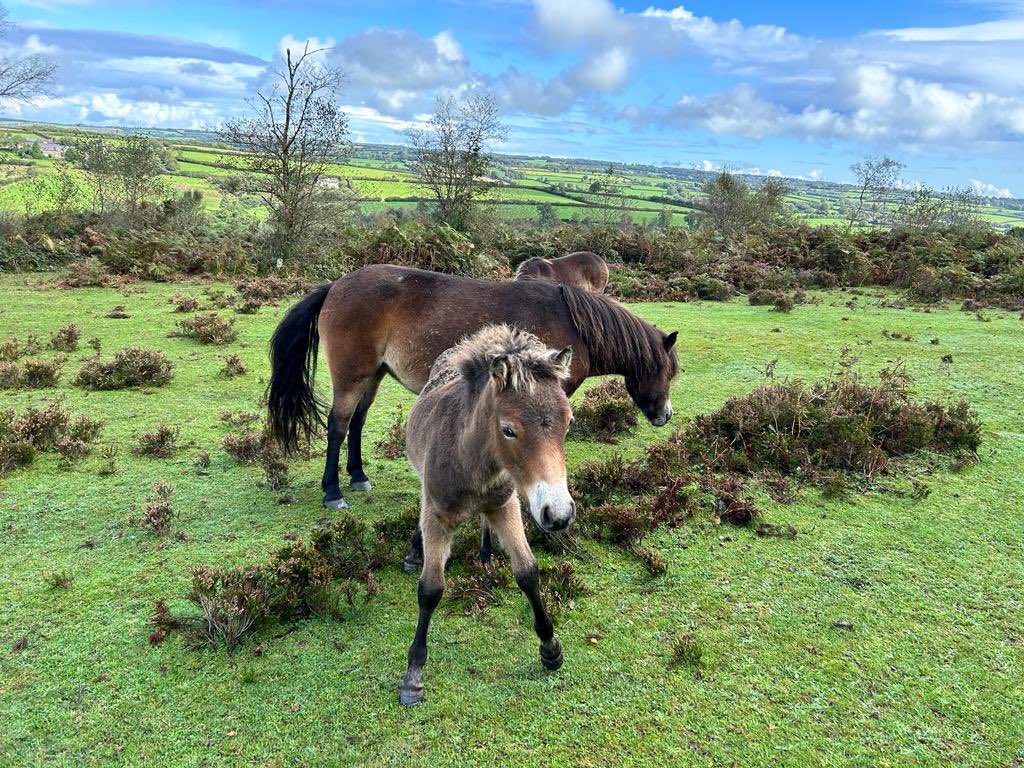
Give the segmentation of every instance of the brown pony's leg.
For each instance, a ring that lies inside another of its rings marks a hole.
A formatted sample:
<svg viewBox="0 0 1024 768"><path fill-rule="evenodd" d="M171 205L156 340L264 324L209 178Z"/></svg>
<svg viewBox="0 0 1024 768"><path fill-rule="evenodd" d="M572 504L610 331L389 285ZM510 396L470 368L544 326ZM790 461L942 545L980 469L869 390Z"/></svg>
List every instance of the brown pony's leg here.
<svg viewBox="0 0 1024 768"><path fill-rule="evenodd" d="M407 707L423 702L423 668L427 659L427 635L432 614L440 602L445 586L444 571L450 548L454 530L454 516L435 515L424 500L420 527L422 531L424 558L423 569L419 579L417 592L418 598L419 614L416 632L408 653L408 668L400 686L400 702Z"/></svg>
<svg viewBox="0 0 1024 768"><path fill-rule="evenodd" d="M361 445L362 432L368 411L374 402L379 386L385 374L383 366L376 373L363 394L351 418L348 431L347 459L346 470L350 477L350 486L357 491L371 491L372 486L362 466Z"/></svg>
<svg viewBox="0 0 1024 768"><path fill-rule="evenodd" d="M517 583L529 601L533 610L535 630L540 640L540 655L543 666L550 670L558 670L563 664L563 655L559 641L554 635L552 622L540 597L538 568L524 532L518 496L514 493L507 502L497 511L488 515L490 523L509 557L512 570Z"/></svg>
<svg viewBox="0 0 1024 768"><path fill-rule="evenodd" d="M341 389L335 384L333 403L328 419L328 443L324 474L322 479L323 501L324 506L330 509L343 509L348 507L341 493L338 478L338 468L341 445L355 409L369 382L363 380L345 389Z"/></svg>

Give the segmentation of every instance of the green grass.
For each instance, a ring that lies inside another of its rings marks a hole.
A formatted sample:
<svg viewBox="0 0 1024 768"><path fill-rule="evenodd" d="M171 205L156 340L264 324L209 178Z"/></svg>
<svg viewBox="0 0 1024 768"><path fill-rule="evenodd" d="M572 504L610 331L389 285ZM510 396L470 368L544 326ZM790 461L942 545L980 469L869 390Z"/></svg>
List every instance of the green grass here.
<svg viewBox="0 0 1024 768"><path fill-rule="evenodd" d="M0 277L0 324L6 334L42 336L69 320L103 341L104 355L134 343L164 350L177 366L175 380L160 390L87 393L68 384L88 350L71 353L58 391L3 393L3 404L22 407L62 395L68 408L107 419L102 439L120 445L117 475L98 476L98 456L64 472L50 455L0 480L0 759L2 765L523 765L1011 765L1024 759L1024 651L1019 600L1024 583L1024 419L1019 398L1022 323L1014 315L993 311L987 324L954 309L925 313L872 306L849 311L844 293L822 293L823 303L783 315L742 303L649 304L635 307L645 317L680 333L681 373L672 391L678 424L756 386L765 362L778 358L778 376L819 377L848 345L869 373L903 358L922 396L962 395L972 400L986 427L980 464L925 478L933 492L923 500L876 492L829 500L807 489L789 506L764 501L769 520L798 527L796 541L757 539L751 530L713 527L704 519L655 535L649 544L669 561L668 575L651 581L631 557L587 541L592 558L576 566L592 591L556 623L567 661L560 673L543 673L525 601L511 591L483 618L465 617L443 603L432 629L425 706L401 709L396 693L416 619L415 578L390 567L380 574L382 595L350 609L344 621L312 618L290 632L262 631L234 652L188 650L177 637L150 648L146 624L154 599L166 596L181 611L191 564L253 563L327 515L320 505L318 458L293 465L293 504L279 505L254 468L236 466L221 449L220 409L254 409L266 383L266 342L283 309L236 317L240 341L219 349L168 336L178 318L165 300L176 289L199 294L199 286L142 284L138 292L40 290L35 276ZM417 502L417 483L404 461L378 460L368 448L368 471L377 488L368 495L348 495L355 513L371 519ZM128 527L158 478L175 483L173 504L184 540L158 540ZM184 448L168 460L133 458L133 437L163 419L180 428ZM370 446L412 397L388 380L371 415L364 444ZM668 669L673 649L684 634L700 651L699 676L691 665ZM239 353L251 372L231 381L217 375L225 354ZM569 466L616 448L572 441ZM645 426L620 446L632 455L665 431ZM199 475L191 462L201 447L214 457L208 476ZM74 578L70 590L55 590L47 580L56 571ZM883 338L883 327L913 334L911 343ZM116 303L127 306L127 321L102 317Z"/></svg>

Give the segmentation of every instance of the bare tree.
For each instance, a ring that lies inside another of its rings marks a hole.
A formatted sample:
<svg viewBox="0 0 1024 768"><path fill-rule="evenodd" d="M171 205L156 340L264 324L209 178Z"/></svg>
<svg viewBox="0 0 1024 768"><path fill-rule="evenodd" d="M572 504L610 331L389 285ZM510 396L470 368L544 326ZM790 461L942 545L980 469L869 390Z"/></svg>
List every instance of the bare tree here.
<svg viewBox="0 0 1024 768"><path fill-rule="evenodd" d="M900 172L904 169L904 164L887 156L870 156L854 164L850 168L857 179L858 187L856 203L849 209L847 227L848 232L858 223L869 209L873 197L876 201L870 210L877 210L886 203L884 198L891 194L892 190L896 187Z"/></svg>
<svg viewBox="0 0 1024 768"><path fill-rule="evenodd" d="M48 92L54 81L58 65L50 59L40 54L34 54L25 57L0 59L0 102L8 100L28 102ZM8 10L0 4L0 37L6 35L14 26L8 19Z"/></svg>
<svg viewBox="0 0 1024 768"><path fill-rule="evenodd" d="M330 163L344 159L352 150L345 138L348 133L347 117L338 106L337 97L344 78L341 71L321 63L317 57L324 49L311 50L308 44L296 58L287 49L284 61L274 72L271 87L249 101L252 116L228 121L218 133L222 140L241 150L241 154L225 156L226 164L247 173L247 182L269 208L272 231L271 251L277 258L287 259L297 256L311 239L318 220L330 196L323 181Z"/></svg>
<svg viewBox="0 0 1024 768"><path fill-rule="evenodd" d="M86 175L93 193L94 208L101 214L120 213L129 225L136 225L144 203L165 198L167 190L160 177L165 171L160 147L156 141L145 136L129 135L112 143L98 137L83 139L74 144L77 165Z"/></svg>
<svg viewBox="0 0 1024 768"><path fill-rule="evenodd" d="M898 229L921 232L930 232L944 228L959 229L968 229L988 226L981 217L980 199L972 189L952 187L940 192L921 185L903 196L894 213L894 227Z"/></svg>
<svg viewBox="0 0 1024 768"><path fill-rule="evenodd" d="M435 109L426 128L410 130L408 135L415 152L414 168L421 183L430 189L436 201L440 219L459 230L466 227L476 200L486 192L488 185L485 177L492 161L486 150L490 144L504 139L507 131L499 119L497 100L491 94L475 94L460 102L450 95L438 97Z"/></svg>
<svg viewBox="0 0 1024 768"><path fill-rule="evenodd" d="M704 196L698 205L707 224L714 230L727 237L733 238L754 231L766 231L786 223L792 214L784 197L790 192L788 186L778 178L767 178L754 190L742 179L725 170L704 184L702 191Z"/></svg>

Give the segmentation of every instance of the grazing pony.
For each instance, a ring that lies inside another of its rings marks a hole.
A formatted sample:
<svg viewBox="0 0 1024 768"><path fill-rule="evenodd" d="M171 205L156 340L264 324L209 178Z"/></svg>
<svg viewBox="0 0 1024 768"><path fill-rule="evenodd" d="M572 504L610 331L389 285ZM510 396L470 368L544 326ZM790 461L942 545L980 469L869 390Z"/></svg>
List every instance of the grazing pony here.
<svg viewBox="0 0 1024 768"><path fill-rule="evenodd" d="M427 659L427 634L433 610L439 605L445 585L444 571L456 525L478 515L494 530L507 553L516 582L531 603L543 667L554 671L563 664L562 650L540 596L537 564L525 536L517 491L529 500L530 513L537 526L548 532L563 530L575 520L575 505L567 488L564 443L572 412L562 384L570 376L571 349L549 350L536 336L502 324L485 327L437 359L430 379L411 410L407 425L406 453L422 484L420 524L425 559L418 585L419 619L408 655L408 668L400 687L400 703L410 706L423 701L423 667Z"/></svg>
<svg viewBox="0 0 1024 768"><path fill-rule="evenodd" d="M664 425L673 414L668 390L677 370L676 333L665 334L605 296L542 280L494 282L391 265L372 265L352 272L332 283L319 286L292 307L277 326L271 341L271 374L267 395L270 426L284 449L294 451L302 437L310 437L322 421L322 404L315 394L314 381L319 342L322 338L333 387L328 419L328 451L322 483L324 505L332 509L347 507L339 487L338 466L341 445L348 431L348 470L354 490L368 490L371 486L362 466L360 434L382 378L390 374L409 390L418 394L427 382L432 365L440 354L487 325L505 323L533 333L551 348L573 348L572 369L562 385L569 396L590 376L621 375L634 402L654 426Z"/></svg>
<svg viewBox="0 0 1024 768"><path fill-rule="evenodd" d="M609 272L606 262L596 254L587 250L552 259L533 257L520 264L515 275L516 280L539 278L596 293L603 293L608 282Z"/></svg>

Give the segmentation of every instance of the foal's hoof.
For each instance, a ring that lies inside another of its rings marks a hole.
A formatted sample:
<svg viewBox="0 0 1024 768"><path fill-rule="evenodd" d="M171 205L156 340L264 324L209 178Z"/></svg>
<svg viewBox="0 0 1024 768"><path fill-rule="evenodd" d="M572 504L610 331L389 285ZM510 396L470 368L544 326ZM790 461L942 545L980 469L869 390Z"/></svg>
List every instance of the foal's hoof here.
<svg viewBox="0 0 1024 768"><path fill-rule="evenodd" d="M551 641L546 643L542 642L540 646L540 655L543 667L548 670L552 671L557 670L563 665L564 659L562 650L559 642L557 638L552 638Z"/></svg>
<svg viewBox="0 0 1024 768"><path fill-rule="evenodd" d="M325 497L323 500L323 506L328 509L337 511L338 510L348 509L349 506L343 497L339 497L331 499Z"/></svg>
<svg viewBox="0 0 1024 768"><path fill-rule="evenodd" d="M372 485L369 480L362 480L356 481L350 481L350 488L355 491L360 492L364 492L372 490Z"/></svg>
<svg viewBox="0 0 1024 768"><path fill-rule="evenodd" d="M410 551L405 558L402 567L404 572L409 573L414 573L422 567L423 559L421 554Z"/></svg>
<svg viewBox="0 0 1024 768"><path fill-rule="evenodd" d="M423 689L421 685L418 689L401 687L400 690L400 703L406 707L411 707L424 702Z"/></svg>

